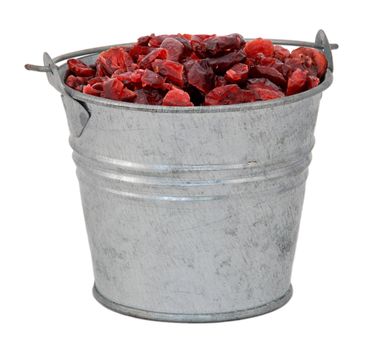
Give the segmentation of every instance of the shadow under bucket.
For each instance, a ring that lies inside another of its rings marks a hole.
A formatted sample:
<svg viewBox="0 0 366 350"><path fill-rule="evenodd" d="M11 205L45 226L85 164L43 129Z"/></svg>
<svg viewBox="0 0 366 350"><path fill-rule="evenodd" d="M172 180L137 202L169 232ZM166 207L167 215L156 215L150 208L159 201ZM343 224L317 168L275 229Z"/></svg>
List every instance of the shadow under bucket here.
<svg viewBox="0 0 366 350"><path fill-rule="evenodd" d="M310 46L323 49L330 64L324 80L318 87L296 95L264 102L212 107L173 107L138 105L109 100L80 93L63 85L66 64L58 67L55 63L80 55L85 63L94 63L97 53L109 47L91 49L59 56L53 60L45 53L45 67L29 66L27 68L46 72L50 82L62 95L71 133L70 140L78 176L95 277L94 296L101 303L110 309L127 315L156 320L180 322L218 322L256 316L279 308L289 300L292 294L290 280L303 202L306 179L314 141L314 132L321 94L332 82L332 65L331 48L323 31L319 31L315 43L273 40L277 44Z"/></svg>

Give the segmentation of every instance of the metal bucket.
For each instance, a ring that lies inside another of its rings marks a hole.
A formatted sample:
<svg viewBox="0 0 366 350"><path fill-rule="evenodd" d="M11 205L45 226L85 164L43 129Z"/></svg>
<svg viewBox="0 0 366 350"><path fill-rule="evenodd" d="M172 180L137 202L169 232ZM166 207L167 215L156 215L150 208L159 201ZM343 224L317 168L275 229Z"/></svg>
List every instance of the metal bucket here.
<svg viewBox="0 0 366 350"><path fill-rule="evenodd" d="M333 68L331 50L337 46L329 44L323 31L319 31L315 43L273 40L277 43L310 46L324 49L330 65L324 80L318 87L299 94L275 100L235 105L208 107L173 107L138 105L109 100L80 93L64 85L65 64L57 68L55 63L68 58L94 53L82 59L87 63L94 62L97 53L107 47L86 50L60 56L53 60L45 53L45 67L27 65L29 69L45 71L51 84L61 92L71 132L70 141L77 170L95 277L94 296L103 305L115 311L132 316L156 320L184 322L209 322L239 319L262 314L279 308L289 300L292 294L290 279L304 195L305 183L314 143L313 134L322 91L331 85Z"/></svg>

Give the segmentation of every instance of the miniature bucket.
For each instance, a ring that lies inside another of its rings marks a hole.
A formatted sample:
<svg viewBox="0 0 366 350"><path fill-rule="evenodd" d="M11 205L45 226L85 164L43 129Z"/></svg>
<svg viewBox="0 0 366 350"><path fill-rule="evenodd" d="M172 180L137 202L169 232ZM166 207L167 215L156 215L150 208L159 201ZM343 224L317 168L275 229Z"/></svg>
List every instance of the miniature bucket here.
<svg viewBox="0 0 366 350"><path fill-rule="evenodd" d="M95 61L97 53L110 47L95 48L63 55L52 60L48 54L44 55L44 66L27 65L28 69L46 72L50 83L61 93L70 129L70 141L77 170L86 225L92 257L95 280L93 291L96 299L107 308L128 315L155 320L182 322L212 322L239 319L267 313L284 305L293 294L290 279L301 215L305 186L314 140L314 130L322 91L329 87L332 81L333 64L331 50L337 48L336 44L330 45L323 31L319 31L314 43L296 41L272 40L278 44L315 47L325 51L329 65L324 81L317 87L302 93L270 101L233 105L207 107L173 107L140 105L109 100L80 93L63 84L66 65L58 67L56 63L70 58L83 56L83 61L89 64Z"/></svg>

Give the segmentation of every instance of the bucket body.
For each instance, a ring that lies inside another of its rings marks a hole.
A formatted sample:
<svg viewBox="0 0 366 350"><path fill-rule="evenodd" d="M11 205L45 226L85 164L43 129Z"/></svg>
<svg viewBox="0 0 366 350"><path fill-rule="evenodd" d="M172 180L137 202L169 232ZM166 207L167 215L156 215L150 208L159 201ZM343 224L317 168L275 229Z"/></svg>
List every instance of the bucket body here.
<svg viewBox="0 0 366 350"><path fill-rule="evenodd" d="M69 136L77 170L95 277L94 296L104 305L116 311L134 316L158 320L189 322L209 322L245 318L274 310L288 301L292 292L290 281L304 195L305 184L314 140L314 130L322 89L320 85L311 91L277 101L217 107L169 108L118 103L78 93L69 89L74 98L81 100L91 115L81 134ZM330 84L332 75L329 71L323 84ZM69 110L69 121L75 116Z"/></svg>

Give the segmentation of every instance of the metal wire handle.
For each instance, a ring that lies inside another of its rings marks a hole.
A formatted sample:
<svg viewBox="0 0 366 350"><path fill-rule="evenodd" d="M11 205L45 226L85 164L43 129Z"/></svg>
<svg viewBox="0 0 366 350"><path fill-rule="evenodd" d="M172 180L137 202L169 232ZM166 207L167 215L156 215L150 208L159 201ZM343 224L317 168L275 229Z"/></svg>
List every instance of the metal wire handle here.
<svg viewBox="0 0 366 350"><path fill-rule="evenodd" d="M318 49L323 50L328 60L328 68L333 72L333 61L332 54L331 50L338 49L338 44L334 43L330 44L324 31L319 29L316 36L315 42L300 41L294 40L274 39L270 39L273 43L277 45L298 46L309 47ZM64 54L56 57L52 59L54 64L75 57L79 57L95 53L101 52L115 46L128 46L134 43L129 43L127 44L118 44L98 47L76 51ZM51 72L52 70L50 66L42 66L30 64L25 64L25 69L40 72ZM246 38L247 41L253 40L253 38Z"/></svg>

